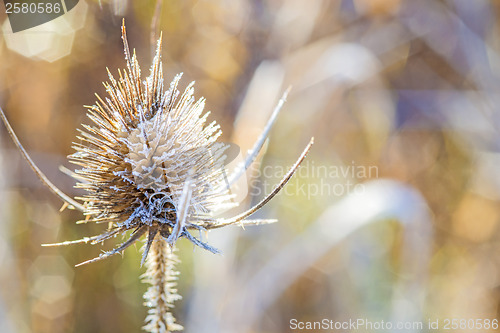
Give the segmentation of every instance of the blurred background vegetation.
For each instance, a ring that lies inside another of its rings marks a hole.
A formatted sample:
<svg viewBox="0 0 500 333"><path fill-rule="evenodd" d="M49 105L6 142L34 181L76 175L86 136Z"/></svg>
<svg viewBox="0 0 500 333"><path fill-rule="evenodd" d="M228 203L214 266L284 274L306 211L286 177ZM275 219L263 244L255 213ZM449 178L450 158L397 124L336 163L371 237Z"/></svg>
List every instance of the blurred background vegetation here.
<svg viewBox="0 0 500 333"><path fill-rule="evenodd" d="M280 222L269 226L218 230L209 234L208 242L223 251L222 257L206 253L184 240L180 241L181 274L178 287L183 298L173 311L188 332L290 332L289 320L314 321L326 318L338 321L361 318L410 321L431 318L499 318L500 294L499 174L500 118L498 114L500 65L499 2L482 0L318 0L254 1L232 0L164 0L159 8L157 1L82 1L70 13L39 27L13 34L3 9L0 14L0 103L25 147L47 176L66 193L78 195L71 178L58 171L60 164L72 169L66 159L81 123L88 123L83 105L93 105L96 93L106 95L101 83L107 79L106 66L113 73L125 67L120 30L121 19L125 18L131 47L135 48L146 75L156 31L163 31L163 64L167 83L176 73L184 72L183 85L196 79L196 95L206 97L211 119L221 123L224 141L238 143L244 152L250 147L282 94L291 84L292 89L259 165L269 171L248 173L253 195L240 209L261 198L292 164L312 135L316 138L314 146L299 174L259 215L278 218ZM61 202L43 187L17 152L2 125L0 141L0 332L139 332L146 314L141 295L147 287L138 281L141 273L139 248L126 250L125 255L74 270L73 265L95 256L114 244L43 248L39 245L101 233L101 225L74 225L82 216L74 211L58 212Z"/></svg>

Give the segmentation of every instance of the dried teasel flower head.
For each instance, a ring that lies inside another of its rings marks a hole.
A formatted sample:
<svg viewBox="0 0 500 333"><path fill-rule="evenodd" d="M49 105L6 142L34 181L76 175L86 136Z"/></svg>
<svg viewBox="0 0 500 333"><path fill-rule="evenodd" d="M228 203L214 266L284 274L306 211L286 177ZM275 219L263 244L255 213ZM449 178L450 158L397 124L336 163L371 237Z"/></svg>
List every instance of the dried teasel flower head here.
<svg viewBox="0 0 500 333"><path fill-rule="evenodd" d="M204 98L195 101L193 83L189 84L182 95L177 90L181 75L175 77L168 90L164 91L163 76L161 62L161 40L159 40L149 76L143 82L140 76L141 72L135 53L131 55L128 47L125 29L122 29L128 70L119 73L118 80L109 73L109 83L104 83L108 96L89 108L89 116L95 125L84 127L80 134L81 143L73 145L77 152L68 158L82 168L75 172L80 181L77 186L86 190L87 194L83 197L85 212L91 222L107 223L112 226L106 233L91 241L96 243L128 230L134 230L131 238L119 248L90 261L101 259L124 249L144 234L148 235L147 247L144 252L143 263L155 236L164 237L172 246L179 237L185 237L205 249L216 252L214 248L192 236L187 229L200 229L210 218L210 213L232 203L229 191L224 182L223 169L225 144L215 142L222 132L215 122L205 124L209 113L204 113Z"/></svg>

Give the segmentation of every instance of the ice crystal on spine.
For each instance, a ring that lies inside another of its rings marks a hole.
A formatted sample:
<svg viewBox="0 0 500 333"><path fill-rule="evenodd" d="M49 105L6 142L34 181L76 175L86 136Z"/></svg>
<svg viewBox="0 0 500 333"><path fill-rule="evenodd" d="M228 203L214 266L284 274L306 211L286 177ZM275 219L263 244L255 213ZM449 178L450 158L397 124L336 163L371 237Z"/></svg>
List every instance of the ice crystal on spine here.
<svg viewBox="0 0 500 333"><path fill-rule="evenodd" d="M13 140L33 170L50 190L64 201L64 206L81 210L87 218L83 222L105 223L109 226L102 234L77 240L45 245L54 246L82 243L97 244L121 234L129 233L129 238L116 248L77 265L92 263L121 252L146 235L141 264L146 263L147 269L142 280L151 285L144 297L149 310L144 329L155 333L182 330L170 311L174 301L180 298L176 289L176 272L174 267L178 260L174 253L176 241L183 237L200 247L213 252L219 251L191 233L237 224L242 225L269 223L277 220L252 220L246 219L270 201L286 184L307 154L313 143L312 139L284 178L268 195L252 208L231 218L215 218L213 213L219 209L233 206L227 185L233 184L256 158L285 100L286 95L280 100L263 132L242 164L226 179L223 170L225 144L215 142L222 132L215 122L207 124L208 113L204 113L204 98L195 101L193 83L189 84L182 95L177 89L182 75L177 75L165 92L161 62L161 40L160 36L149 76L141 82L141 72L135 53L130 54L124 24L122 32L127 68L115 78L108 70L109 82L104 84L108 96L104 99L97 96L98 102L89 108L88 115L94 125L84 125L79 137L80 141L74 145L75 153L68 158L82 168L73 173L78 187L87 191L83 197L71 198L52 184L31 159L17 137L0 107L0 116Z"/></svg>

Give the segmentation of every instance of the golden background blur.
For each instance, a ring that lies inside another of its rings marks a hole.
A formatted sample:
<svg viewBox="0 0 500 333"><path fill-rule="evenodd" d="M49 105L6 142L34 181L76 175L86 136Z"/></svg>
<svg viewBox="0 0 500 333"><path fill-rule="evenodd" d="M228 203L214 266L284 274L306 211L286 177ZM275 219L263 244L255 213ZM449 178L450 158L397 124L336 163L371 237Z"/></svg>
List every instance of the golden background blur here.
<svg viewBox="0 0 500 333"><path fill-rule="evenodd" d="M272 132L266 152L260 162L261 173L254 170L247 206L269 192L286 169L291 166L312 135L316 142L302 167L283 191L257 215L280 219L278 224L241 229L236 227L210 232L208 242L223 251L223 256L207 253L184 240L179 242L181 258L179 288L182 299L173 311L188 332L290 332L290 319L304 321L366 319L404 322L451 318L470 319L498 319L500 299L500 235L499 230L500 166L500 88L500 3L483 0L414 1L410 0L285 0L281 1L205 0L164 0L157 18L157 30L163 32L163 60L166 85L178 72L184 72L181 89L194 79L197 97L206 96L210 119L221 124L224 141L237 143L244 153L250 148L285 89L293 88ZM125 255L76 269L72 266L111 248L113 244L44 248L39 245L78 238L99 233L103 226L75 224L82 217L75 211L58 212L61 204L37 179L13 145L2 124L0 141L0 332L139 332L147 311L143 306L139 247L126 250ZM119 26L125 17L130 46L136 49L144 76L148 72L155 34L153 22L157 1L82 1L70 13L41 26L13 34L2 6L0 17L0 104L32 158L56 185L68 194L78 195L72 179L58 170L60 164L72 169L66 159L81 123L88 123L83 105L93 105L96 93L106 96L101 82L107 80L106 66L114 74L125 65Z"/></svg>

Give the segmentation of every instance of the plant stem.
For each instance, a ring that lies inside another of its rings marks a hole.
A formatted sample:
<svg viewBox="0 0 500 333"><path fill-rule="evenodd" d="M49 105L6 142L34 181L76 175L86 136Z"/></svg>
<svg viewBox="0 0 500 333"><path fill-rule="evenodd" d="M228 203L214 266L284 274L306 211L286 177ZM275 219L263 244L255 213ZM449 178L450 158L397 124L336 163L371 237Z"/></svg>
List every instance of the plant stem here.
<svg viewBox="0 0 500 333"><path fill-rule="evenodd" d="M141 277L143 282L150 284L149 288L144 295L145 303L148 308L148 314L145 320L144 330L151 333L165 333L184 330L182 326L176 323L171 310L174 306L173 303L182 297L177 294L176 284L178 273L175 269L175 265L179 263L179 259L174 252L178 250L174 247L172 249L162 237L157 237L151 247L149 255L146 261L147 270Z"/></svg>

